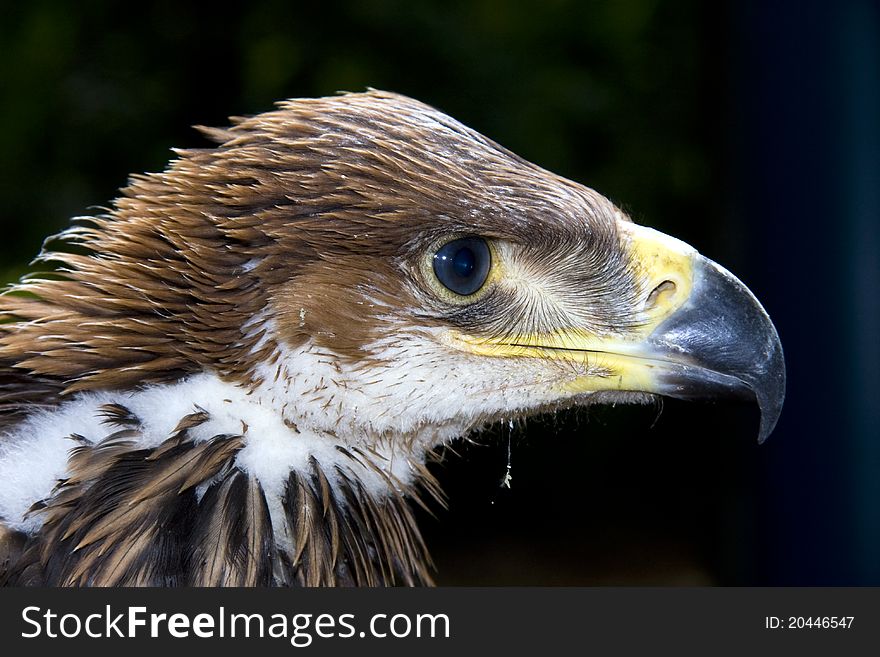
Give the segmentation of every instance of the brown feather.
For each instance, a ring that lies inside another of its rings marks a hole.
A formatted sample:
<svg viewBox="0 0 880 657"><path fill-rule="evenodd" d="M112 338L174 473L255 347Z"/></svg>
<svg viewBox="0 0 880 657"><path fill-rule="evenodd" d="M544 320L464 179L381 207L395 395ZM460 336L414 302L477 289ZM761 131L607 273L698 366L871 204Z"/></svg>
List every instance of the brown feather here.
<svg viewBox="0 0 880 657"><path fill-rule="evenodd" d="M269 586L272 582L272 561L274 553L268 507L262 491L255 479L235 469L210 486L199 504L199 513L193 529L191 542L192 556L188 569L187 584L197 586Z"/></svg>

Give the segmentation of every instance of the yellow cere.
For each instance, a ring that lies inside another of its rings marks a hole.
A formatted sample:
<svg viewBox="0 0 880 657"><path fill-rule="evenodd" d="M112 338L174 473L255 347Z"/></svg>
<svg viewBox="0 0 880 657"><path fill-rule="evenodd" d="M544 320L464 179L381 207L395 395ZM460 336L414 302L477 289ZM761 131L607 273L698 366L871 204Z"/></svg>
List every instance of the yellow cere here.
<svg viewBox="0 0 880 657"><path fill-rule="evenodd" d="M619 222L619 229L627 241L637 273L646 281L646 291L654 290L668 281L674 288L661 290L655 297L653 305L643 310L643 315L647 321L640 332L645 336L680 307L690 295L693 285L693 261L697 253L695 249L684 242L653 229L628 222Z"/></svg>

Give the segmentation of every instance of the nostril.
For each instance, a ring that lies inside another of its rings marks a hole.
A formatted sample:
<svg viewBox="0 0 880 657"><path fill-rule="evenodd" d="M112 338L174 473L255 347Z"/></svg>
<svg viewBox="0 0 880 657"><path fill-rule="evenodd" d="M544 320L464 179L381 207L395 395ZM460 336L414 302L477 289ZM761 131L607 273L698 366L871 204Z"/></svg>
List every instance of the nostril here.
<svg viewBox="0 0 880 657"><path fill-rule="evenodd" d="M675 294L676 288L675 282L669 280L665 280L655 287L648 296L645 305L645 310L651 310L664 301L667 300Z"/></svg>

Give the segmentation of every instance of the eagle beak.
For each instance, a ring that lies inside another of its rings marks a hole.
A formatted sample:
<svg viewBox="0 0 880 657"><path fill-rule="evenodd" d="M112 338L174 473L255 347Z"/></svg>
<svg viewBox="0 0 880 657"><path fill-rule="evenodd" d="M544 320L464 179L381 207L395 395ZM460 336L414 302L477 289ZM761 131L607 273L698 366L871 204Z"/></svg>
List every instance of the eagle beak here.
<svg viewBox="0 0 880 657"><path fill-rule="evenodd" d="M642 271L650 290L643 311L648 319L639 339L621 351L634 359L624 368L653 369L644 390L681 399L721 397L736 397L756 400L761 412L758 442L763 442L773 430L780 415L785 393L785 366L782 348L777 332L767 313L749 289L729 271L698 253L689 245L649 228L622 222L622 229L637 270Z"/></svg>
<svg viewBox="0 0 880 657"><path fill-rule="evenodd" d="M507 337L500 340L465 338L467 350L483 355L539 358L577 363L576 374L562 383L560 392L564 397L609 390L654 393L677 398L743 398L756 401L762 414L757 441L763 442L772 431L781 412L785 389L785 367L779 335L766 312L750 290L730 272L697 252L687 244L652 229L627 222L619 222L624 248L630 252L631 267L644 290L638 311L637 328L597 336L573 327L563 328L550 334Z"/></svg>
<svg viewBox="0 0 880 657"><path fill-rule="evenodd" d="M642 343L641 358L657 361L657 371L653 379L652 392L676 398L738 397L756 400L762 414L757 442L763 442L773 430L780 415L785 393L785 366L782 348L777 332L768 315L750 290L730 272L705 257L695 254L692 263L692 286L689 294L682 304L657 325Z"/></svg>

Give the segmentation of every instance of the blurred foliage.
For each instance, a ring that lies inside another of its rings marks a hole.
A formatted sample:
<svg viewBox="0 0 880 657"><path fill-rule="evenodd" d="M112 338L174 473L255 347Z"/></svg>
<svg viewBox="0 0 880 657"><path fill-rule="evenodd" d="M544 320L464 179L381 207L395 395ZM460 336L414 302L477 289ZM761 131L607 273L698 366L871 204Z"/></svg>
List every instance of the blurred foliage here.
<svg viewBox="0 0 880 657"><path fill-rule="evenodd" d="M17 278L46 235L65 227L69 218L108 204L129 173L161 169L170 157L169 147L203 145L191 124L223 125L228 115L264 112L278 99L376 87L406 93L438 107L540 165L599 189L632 212L636 219L665 228L704 246L716 239L705 227L719 176L712 143L721 118L713 104L713 16L697 1L620 0L615 2L572 0L458 0L432 3L392 0L322 3L267 0L243 3L234 12L169 1L128 4L123 11L107 0L78 3L36 0L28 3L5 3L0 12L0 194L0 221L6 237L0 244L0 277Z"/></svg>

